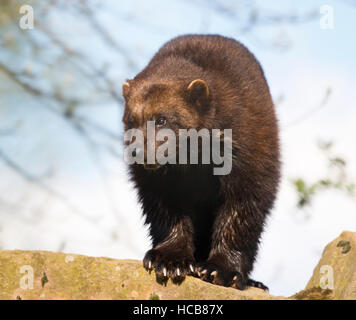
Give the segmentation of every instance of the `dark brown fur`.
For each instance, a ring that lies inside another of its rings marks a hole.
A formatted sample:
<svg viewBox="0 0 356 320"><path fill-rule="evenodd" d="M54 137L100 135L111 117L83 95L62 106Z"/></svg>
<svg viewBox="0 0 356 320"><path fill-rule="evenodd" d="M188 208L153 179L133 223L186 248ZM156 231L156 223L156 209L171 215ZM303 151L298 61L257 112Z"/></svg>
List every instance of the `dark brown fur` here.
<svg viewBox="0 0 356 320"><path fill-rule="evenodd" d="M162 115L168 120L165 126L176 131L181 128L233 129L233 166L230 175L214 176L210 165L169 165L154 171L148 170L142 165L135 164L130 166L130 173L138 191L143 210L153 243L153 248L146 253L144 263L145 269L155 269L157 280L164 283L169 277L175 282L180 282L190 273L212 283L244 289L247 285L264 286L247 278L253 266L265 220L275 201L280 173L278 128L273 104L263 72L255 57L241 44L235 40L215 35L189 35L176 38L165 44L152 59L148 66L133 79L124 85L123 91L126 102L124 117L125 129L138 128L145 130L147 121L156 119ZM192 87L188 87L195 79L202 79Z"/></svg>

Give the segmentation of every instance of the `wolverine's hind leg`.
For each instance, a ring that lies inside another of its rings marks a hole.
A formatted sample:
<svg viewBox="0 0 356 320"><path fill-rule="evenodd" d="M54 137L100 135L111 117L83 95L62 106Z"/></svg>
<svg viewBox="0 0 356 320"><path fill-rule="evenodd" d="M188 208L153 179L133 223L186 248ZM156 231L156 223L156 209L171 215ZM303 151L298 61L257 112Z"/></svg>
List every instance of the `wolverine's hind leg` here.
<svg viewBox="0 0 356 320"><path fill-rule="evenodd" d="M265 286L262 282L256 281L252 279L249 279L247 282L247 286L251 287L255 287L267 291L269 290L267 286Z"/></svg>

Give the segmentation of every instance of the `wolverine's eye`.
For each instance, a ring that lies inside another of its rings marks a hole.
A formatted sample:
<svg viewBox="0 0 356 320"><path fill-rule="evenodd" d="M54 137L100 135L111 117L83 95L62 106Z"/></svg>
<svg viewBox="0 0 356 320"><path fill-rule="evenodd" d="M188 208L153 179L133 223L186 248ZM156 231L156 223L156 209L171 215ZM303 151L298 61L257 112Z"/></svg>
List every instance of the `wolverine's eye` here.
<svg viewBox="0 0 356 320"><path fill-rule="evenodd" d="M167 119L163 117L159 117L156 121L156 125L159 127L163 127L162 126L166 125L167 120L165 120Z"/></svg>

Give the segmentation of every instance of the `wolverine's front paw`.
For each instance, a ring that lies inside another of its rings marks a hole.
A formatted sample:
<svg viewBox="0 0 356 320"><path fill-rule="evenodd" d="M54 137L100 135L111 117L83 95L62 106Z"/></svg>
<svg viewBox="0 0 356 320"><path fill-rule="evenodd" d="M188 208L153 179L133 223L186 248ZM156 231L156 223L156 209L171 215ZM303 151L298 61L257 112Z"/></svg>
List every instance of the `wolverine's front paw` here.
<svg viewBox="0 0 356 320"><path fill-rule="evenodd" d="M227 266L222 263L216 263L208 261L203 262L198 264L196 270L196 274L201 280L209 282L213 284L229 287L232 287L241 290L245 289L247 282L245 278L242 274L234 269L231 269Z"/></svg>
<svg viewBox="0 0 356 320"><path fill-rule="evenodd" d="M148 251L145 256L143 262L144 268L149 271L155 270L157 282L164 284L171 278L172 282L179 284L184 280L186 275L194 273L194 265L195 263L193 255L189 250L177 249L173 247L165 247L155 248Z"/></svg>
<svg viewBox="0 0 356 320"><path fill-rule="evenodd" d="M261 282L250 279L243 277L241 273L233 269L229 269L226 265L224 266L223 264L206 261L198 264L196 270L195 275L201 279L201 280L206 281L211 283L228 287L232 287L241 290L245 289L247 287L254 287L268 291L268 287Z"/></svg>

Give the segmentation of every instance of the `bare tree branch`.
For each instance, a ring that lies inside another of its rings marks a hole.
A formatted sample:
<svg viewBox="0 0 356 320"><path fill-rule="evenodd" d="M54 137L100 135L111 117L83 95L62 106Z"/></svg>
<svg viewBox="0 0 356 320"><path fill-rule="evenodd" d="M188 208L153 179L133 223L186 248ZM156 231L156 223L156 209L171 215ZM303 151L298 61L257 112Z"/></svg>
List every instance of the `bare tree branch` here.
<svg viewBox="0 0 356 320"><path fill-rule="evenodd" d="M72 211L89 220L94 223L96 222L96 219L82 213L69 199L59 192L42 182L41 179L33 175L28 172L23 168L12 160L4 151L0 149L0 158L6 165L23 178L30 183L35 185L60 201L68 207Z"/></svg>
<svg viewBox="0 0 356 320"><path fill-rule="evenodd" d="M137 68L136 64L132 59L130 54L126 48L119 45L103 26L100 24L93 12L86 2L82 1L84 2L80 2L80 8L82 12L86 17L92 26L92 29L100 35L102 39L106 41L111 47L126 59L127 63L130 68Z"/></svg>
<svg viewBox="0 0 356 320"><path fill-rule="evenodd" d="M299 124L302 122L303 122L312 116L321 109L325 107L327 104L331 95L332 91L332 89L331 88L327 88L321 101L316 107L308 111L304 114L299 117L288 124L287 125L286 127L291 127Z"/></svg>
<svg viewBox="0 0 356 320"><path fill-rule="evenodd" d="M42 98L49 99L57 102L64 105L70 105L80 103L75 100L65 100L62 96L46 92L45 92L22 80L20 76L8 68L4 65L0 63L0 70L10 77L11 81L12 80L21 87L27 92L37 97ZM101 133L114 140L119 141L121 138L121 136L98 124L92 121L81 116L78 116L72 113L68 112L68 109L60 111L55 108L46 105L42 107L66 119L73 121L81 122L85 124L95 130Z"/></svg>

